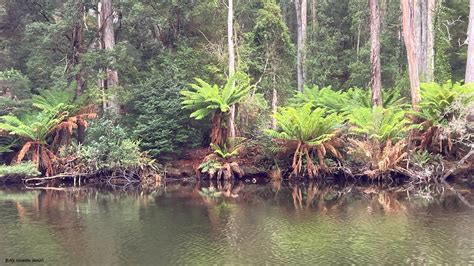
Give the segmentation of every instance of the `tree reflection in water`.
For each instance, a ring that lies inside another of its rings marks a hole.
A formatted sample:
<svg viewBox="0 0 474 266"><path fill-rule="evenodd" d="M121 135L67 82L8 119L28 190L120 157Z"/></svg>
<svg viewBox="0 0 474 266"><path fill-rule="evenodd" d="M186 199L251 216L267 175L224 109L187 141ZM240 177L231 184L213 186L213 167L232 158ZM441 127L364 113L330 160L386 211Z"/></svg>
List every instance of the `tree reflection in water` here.
<svg viewBox="0 0 474 266"><path fill-rule="evenodd" d="M47 253L52 262L62 263L79 260L86 264L93 262L104 264L130 264L134 261L124 259L135 258L155 252L172 264L174 258L179 257L189 264L204 264L203 256L218 264L229 262L234 253L256 255L255 247L264 246L264 250L258 250L258 256L264 258L313 256L312 249L319 248L318 255L330 260L335 245L353 254L369 254L371 259L379 256L372 250L383 250L379 258L392 254L397 258L415 249L425 253L443 243L457 244L449 237L451 232L458 237L466 235L465 205L457 195L461 194L466 201L474 202L469 189L454 187L456 191L438 186L422 187L391 187L370 185L311 182L274 182L268 185L258 185L241 182L217 182L202 181L194 183L171 183L155 189L148 193L139 189L105 188L46 189L39 191L0 191L0 220L5 225L14 224L0 230L0 234L8 236L10 240L0 240L0 248L12 252L23 249L33 255ZM451 249L444 247L440 250L453 253L471 245L469 236L463 244ZM219 197L206 197L201 194L203 188L213 188L219 193ZM413 244L409 251L405 244L408 240ZM418 239L423 239L425 246L419 246ZM352 236L346 243L345 236ZM100 251L107 246L107 252Z"/></svg>

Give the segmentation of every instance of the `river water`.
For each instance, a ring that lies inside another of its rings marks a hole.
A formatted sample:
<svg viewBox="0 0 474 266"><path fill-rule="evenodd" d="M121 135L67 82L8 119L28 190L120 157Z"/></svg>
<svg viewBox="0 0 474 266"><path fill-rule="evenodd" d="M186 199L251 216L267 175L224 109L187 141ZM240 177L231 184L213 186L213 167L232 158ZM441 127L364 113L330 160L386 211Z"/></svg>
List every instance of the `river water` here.
<svg viewBox="0 0 474 266"><path fill-rule="evenodd" d="M434 187L412 189L408 192L400 188L385 188L378 186L298 184L275 184L261 185L241 184L170 184L146 195L135 189L125 191L89 188L58 190L28 190L0 189L0 265L6 264L6 260L21 261L37 259L47 264L115 265L224 264L417 264L425 263L474 264L474 211L467 203L474 203L473 189L468 187L456 187L457 193L445 187Z"/></svg>

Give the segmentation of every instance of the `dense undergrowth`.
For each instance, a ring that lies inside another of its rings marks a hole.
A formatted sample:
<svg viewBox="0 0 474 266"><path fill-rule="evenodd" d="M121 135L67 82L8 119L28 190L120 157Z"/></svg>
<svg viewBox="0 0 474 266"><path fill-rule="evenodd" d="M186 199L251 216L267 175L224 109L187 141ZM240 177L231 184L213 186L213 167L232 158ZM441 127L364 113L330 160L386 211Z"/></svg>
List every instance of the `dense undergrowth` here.
<svg viewBox="0 0 474 266"><path fill-rule="evenodd" d="M355 88L340 92L329 87L308 87L288 100L288 105L280 108L272 115L255 107L254 87L246 75L239 73L228 79L224 86L214 85L200 79L181 92L183 108L192 110L191 117L210 123L210 152L198 167L203 176L218 179L243 178L246 174L242 166L251 165L272 173L276 171L285 178L310 178L323 179L329 175L342 174L351 178L365 178L383 180L391 180L393 176L400 175L423 182L429 182L446 178L445 161L470 160L466 157L474 149L473 142L472 111L474 96L474 86L448 82L444 84L428 83L421 86L421 100L418 111L414 111L398 90L384 91L383 106L373 106L369 90ZM47 90L32 98L31 112L27 114L10 113L1 117L0 136L2 159L12 166L1 166L2 175L33 175L40 173L46 176L73 176L77 175L100 176L110 182L111 178L121 178L131 182L160 179L161 169L158 164L160 157L152 158L141 145L140 138L133 138L135 130L123 126L120 119L103 115L99 119L96 104L87 96L76 98L71 91ZM230 111L233 104L245 111L236 118L240 122L245 113L247 121L238 130L239 137L230 136L229 129ZM273 117L275 123L273 127L269 123ZM261 112L252 115L252 111Z"/></svg>

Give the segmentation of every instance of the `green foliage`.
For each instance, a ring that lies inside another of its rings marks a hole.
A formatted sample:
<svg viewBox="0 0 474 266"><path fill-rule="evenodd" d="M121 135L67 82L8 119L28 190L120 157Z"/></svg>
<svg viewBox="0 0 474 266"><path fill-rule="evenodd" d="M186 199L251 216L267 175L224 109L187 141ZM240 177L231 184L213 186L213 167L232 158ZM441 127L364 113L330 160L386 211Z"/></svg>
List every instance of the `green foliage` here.
<svg viewBox="0 0 474 266"><path fill-rule="evenodd" d="M180 101L180 91L186 87L189 80L197 74L207 76L205 72L196 72L203 63L195 50L182 46L176 53L167 53L156 58L152 68L143 74L139 84L130 88L130 97L126 104L128 114L124 120L132 130L132 138L140 140L140 146L154 156L165 156L169 154L178 154L188 148L200 145L203 141L204 132L209 129L207 125L199 124L189 117L189 113L182 111Z"/></svg>
<svg viewBox="0 0 474 266"><path fill-rule="evenodd" d="M453 103L462 99L464 106L474 101L474 85L470 84L462 85L458 82L453 84L449 79L445 84L431 83L423 83L420 85L421 89L421 100L419 104L420 108L420 112L417 112L416 115L425 120L430 121L435 125L446 125L450 119L457 115L452 108Z"/></svg>
<svg viewBox="0 0 474 266"><path fill-rule="evenodd" d="M449 61L449 57L448 50L452 48L451 42L447 42L446 40L448 36L446 30L450 30L442 24L450 19L448 15L449 11L445 6L441 5L437 5L435 12L435 17L434 27L435 31L434 38L434 73L435 81L441 83L451 79L451 66Z"/></svg>
<svg viewBox="0 0 474 266"><path fill-rule="evenodd" d="M212 176L216 175L218 171L220 171L223 167L223 166L219 161L210 159L212 160L203 161L199 166L199 170L200 169L202 173L206 173L210 176Z"/></svg>
<svg viewBox="0 0 474 266"><path fill-rule="evenodd" d="M41 110L50 110L56 108L66 111L69 111L74 108L73 104L74 100L74 91L64 90L53 89L51 90L44 90L38 95L34 95L32 98L32 102L33 106Z"/></svg>
<svg viewBox="0 0 474 266"><path fill-rule="evenodd" d="M369 108L373 106L371 92L370 90L358 88L351 88L346 91L335 91L330 86L321 88L321 89L317 86L310 87L312 88L306 87L302 93L298 92L291 101L295 105L302 105L308 103L315 107L324 108L330 113L350 113L353 109L365 107L365 108ZM382 91L383 105L386 108L390 107L393 108L402 108L406 106L405 99L398 90Z"/></svg>
<svg viewBox="0 0 474 266"><path fill-rule="evenodd" d="M94 171L99 171L134 168L142 166L144 162L145 158L139 147L139 142L134 140L130 139L126 131L122 126L114 124L112 120L105 118L92 122L90 127L87 132L88 133L86 141L83 146L80 146L78 151L81 159L85 161ZM107 131L107 135L103 133Z"/></svg>
<svg viewBox="0 0 474 266"><path fill-rule="evenodd" d="M29 99L23 100L15 100L8 98L4 97L0 97L0 115L6 115L8 114L19 115L23 113L28 113L32 111L31 99L30 101Z"/></svg>
<svg viewBox="0 0 474 266"><path fill-rule="evenodd" d="M298 107L289 107L281 108L274 116L277 121L277 125L281 130L273 130L269 129L265 131L272 137L278 139L300 141L312 145L319 145L331 139L334 135L344 119L344 117L338 114L334 113L325 116L327 110L320 108L313 109L311 104L305 104L304 106Z"/></svg>
<svg viewBox="0 0 474 266"><path fill-rule="evenodd" d="M248 138L254 137L262 135L262 129L269 127L270 119L270 110L269 105L265 98L264 94L260 93L251 93L245 97L238 105L237 120L239 130L242 135Z"/></svg>
<svg viewBox="0 0 474 266"><path fill-rule="evenodd" d="M365 137L369 139L373 139L381 141L393 140L394 141L404 138L410 129L409 124L410 122L405 111L397 109L385 109L381 107L364 107L353 109L347 117L351 125L350 131L356 135Z"/></svg>
<svg viewBox="0 0 474 266"><path fill-rule="evenodd" d="M214 153L220 157L221 159L226 160L237 156L244 145L243 144L244 139L242 138L229 138L226 144L225 142L222 146L212 143L210 145Z"/></svg>
<svg viewBox="0 0 474 266"><path fill-rule="evenodd" d="M244 39L242 44L239 48L239 69L248 73L257 80L259 80L257 91L264 94L268 98L270 97L272 88L278 91L279 100L283 102L294 90L293 86L294 70L295 69L294 58L296 50L292 38L291 33L282 15L282 13L277 3L272 0L257 0L249 2L248 6L243 6L243 16L248 16L254 24L249 24L249 30L242 33ZM242 29L246 26L242 24Z"/></svg>
<svg viewBox="0 0 474 266"><path fill-rule="evenodd" d="M13 97L17 99L23 99L28 98L31 94L31 83L28 78L19 71L14 69L8 69L10 70L0 71L0 95L7 92L7 87L9 90Z"/></svg>
<svg viewBox="0 0 474 266"><path fill-rule="evenodd" d="M211 113L217 110L223 113L228 113L232 105L240 102L247 94L251 90L252 86L249 85L249 80L247 76L241 73L237 73L228 79L223 87L219 87L217 84L212 85L201 79L196 78L196 84L190 84L192 90L185 90L181 91L182 96L182 104L184 109L192 109L196 110L190 116L198 120L202 119Z"/></svg>
<svg viewBox="0 0 474 266"><path fill-rule="evenodd" d="M12 152L13 150L12 148L17 144L17 140L13 139L15 138L11 136L0 136L0 155L3 155L1 154Z"/></svg>
<svg viewBox="0 0 474 266"><path fill-rule="evenodd" d="M207 198L217 198L221 197L222 193L223 192L218 191L215 187L211 187L209 188L202 188L199 192L200 195Z"/></svg>
<svg viewBox="0 0 474 266"><path fill-rule="evenodd" d="M11 176L15 175L16 176L36 176L40 174L40 173L37 169L35 164L30 162L23 162L23 163L11 165L0 165L0 177Z"/></svg>
<svg viewBox="0 0 474 266"><path fill-rule="evenodd" d="M19 117L12 115L5 115L0 118L0 130L7 132L11 135L17 136L20 139L26 141L33 141L46 144L47 138L56 128L59 124L66 116L66 114L62 112L58 112L59 107L52 110L45 110L36 114L24 114L23 116Z"/></svg>

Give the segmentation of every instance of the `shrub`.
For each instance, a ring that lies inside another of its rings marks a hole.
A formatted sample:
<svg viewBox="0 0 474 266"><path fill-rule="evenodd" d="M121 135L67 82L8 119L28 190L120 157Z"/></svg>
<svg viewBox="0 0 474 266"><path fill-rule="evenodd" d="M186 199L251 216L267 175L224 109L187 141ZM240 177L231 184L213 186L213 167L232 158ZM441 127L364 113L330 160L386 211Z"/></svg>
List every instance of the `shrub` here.
<svg viewBox="0 0 474 266"><path fill-rule="evenodd" d="M384 142L388 140L397 141L406 136L410 128L408 125L410 121L406 116L406 112L402 110L391 109L387 109L380 107L371 108L369 107L355 108L347 117L351 126L349 131L360 137L367 139L375 139Z"/></svg>
<svg viewBox="0 0 474 266"><path fill-rule="evenodd" d="M0 71L0 95L8 92L4 91L8 88L12 98L21 100L28 98L31 94L31 83L29 79L19 71L14 69L10 69L8 70ZM5 86L5 89L1 88ZM2 83L4 84L2 87Z"/></svg>
<svg viewBox="0 0 474 266"><path fill-rule="evenodd" d="M128 135L126 131L122 126L114 124L113 120L105 118L93 122L87 132L87 137L84 145L78 147L77 149L80 159L90 166L89 171L105 171L123 169L137 168L142 166L146 163L147 157L140 151L139 142L131 139ZM107 131L107 135L103 133Z"/></svg>
<svg viewBox="0 0 474 266"><path fill-rule="evenodd" d="M9 115L7 114L19 115L23 113L28 113L32 111L32 107L31 100L28 99L24 100L14 100L9 98L1 97L0 98L0 115Z"/></svg>
<svg viewBox="0 0 474 266"><path fill-rule="evenodd" d="M169 154L179 154L185 149L202 144L202 126L194 125L193 120L189 118L189 113L182 110L180 103L180 91L186 86L182 83L187 79L181 74L182 70L178 70L174 73L165 66L163 71L154 70L150 73L149 78L143 80L142 83L132 88L133 94L127 105L129 109L130 115L126 118L129 122L133 138L139 139L141 148L148 151L151 156L161 156Z"/></svg>

